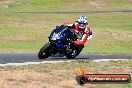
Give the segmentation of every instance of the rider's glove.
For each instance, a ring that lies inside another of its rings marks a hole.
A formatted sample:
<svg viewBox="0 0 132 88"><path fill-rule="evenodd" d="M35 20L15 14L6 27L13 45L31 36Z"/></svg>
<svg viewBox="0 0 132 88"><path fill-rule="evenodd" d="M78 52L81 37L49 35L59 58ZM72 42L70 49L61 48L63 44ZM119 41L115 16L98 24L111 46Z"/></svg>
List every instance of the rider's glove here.
<svg viewBox="0 0 132 88"><path fill-rule="evenodd" d="M80 39L76 39L78 40L74 41L74 44L77 45L84 45L83 41L80 40Z"/></svg>
<svg viewBox="0 0 132 88"><path fill-rule="evenodd" d="M92 35L93 35L92 31L90 31L90 34L88 38L86 39L88 40L92 39Z"/></svg>
<svg viewBox="0 0 132 88"><path fill-rule="evenodd" d="M92 35L91 35L86 39L88 40L92 39Z"/></svg>

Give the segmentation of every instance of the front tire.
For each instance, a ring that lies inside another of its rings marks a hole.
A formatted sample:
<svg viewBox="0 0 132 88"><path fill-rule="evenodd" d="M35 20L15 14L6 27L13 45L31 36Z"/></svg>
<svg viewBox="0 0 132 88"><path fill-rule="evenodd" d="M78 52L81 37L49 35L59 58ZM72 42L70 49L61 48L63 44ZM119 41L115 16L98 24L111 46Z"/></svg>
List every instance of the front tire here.
<svg viewBox="0 0 132 88"><path fill-rule="evenodd" d="M48 43L44 45L40 50L38 54L38 58L41 59L45 59L49 57L50 55L50 53L49 52L52 47L53 46L49 43Z"/></svg>

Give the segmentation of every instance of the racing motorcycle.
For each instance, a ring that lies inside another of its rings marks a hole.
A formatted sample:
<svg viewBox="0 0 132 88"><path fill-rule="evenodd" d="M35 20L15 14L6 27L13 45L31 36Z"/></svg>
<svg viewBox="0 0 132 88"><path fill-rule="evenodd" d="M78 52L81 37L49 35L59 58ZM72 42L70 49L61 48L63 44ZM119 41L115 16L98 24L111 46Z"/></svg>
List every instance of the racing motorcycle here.
<svg viewBox="0 0 132 88"><path fill-rule="evenodd" d="M58 53L63 55L70 59L70 58L74 58L81 52L78 47L79 46L74 45L74 42L73 41L77 40L77 37L74 31L74 29L70 29L66 26L63 25L59 26L58 26L53 30L48 38L49 38L49 42L44 45L40 50L38 54L38 58L41 59L45 59L49 57L50 56L52 56Z"/></svg>

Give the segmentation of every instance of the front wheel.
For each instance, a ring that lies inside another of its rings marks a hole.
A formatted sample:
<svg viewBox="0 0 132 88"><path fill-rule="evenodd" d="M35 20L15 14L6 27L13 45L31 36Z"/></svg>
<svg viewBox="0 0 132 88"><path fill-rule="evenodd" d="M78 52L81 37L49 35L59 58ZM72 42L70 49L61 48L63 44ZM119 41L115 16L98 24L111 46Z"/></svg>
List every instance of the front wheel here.
<svg viewBox="0 0 132 88"><path fill-rule="evenodd" d="M48 43L44 45L40 50L38 54L38 58L41 59L45 59L49 57L50 55L50 53L49 52L52 47L53 46L49 43Z"/></svg>

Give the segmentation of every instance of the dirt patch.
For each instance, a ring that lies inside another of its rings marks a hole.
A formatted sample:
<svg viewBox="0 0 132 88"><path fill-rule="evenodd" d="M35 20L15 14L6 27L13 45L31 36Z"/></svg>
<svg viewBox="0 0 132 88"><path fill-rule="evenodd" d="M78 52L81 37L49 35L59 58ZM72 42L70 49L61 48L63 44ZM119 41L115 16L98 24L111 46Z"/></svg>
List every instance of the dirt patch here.
<svg viewBox="0 0 132 88"><path fill-rule="evenodd" d="M47 76L48 78L48 74L46 73L39 73L32 71L29 72L28 70L23 70L25 71L20 70L18 71L1 71L0 76L1 77L0 80L0 87L9 88L17 88L15 87L24 88L29 88L33 87L34 88L38 88L38 85L40 88L43 84L42 79L46 78Z"/></svg>
<svg viewBox="0 0 132 88"><path fill-rule="evenodd" d="M11 2L12 3L14 2L11 0L0 0L0 8L8 8L8 6Z"/></svg>
<svg viewBox="0 0 132 88"><path fill-rule="evenodd" d="M94 7L99 8L101 8L106 5L106 3L99 1L94 2L96 1L90 1L89 4Z"/></svg>
<svg viewBox="0 0 132 88"><path fill-rule="evenodd" d="M76 68L79 66L81 66L86 69L87 73L90 74L95 74L93 73L100 74L121 74L131 74L132 76L132 66L129 62L129 66L128 66L122 63L125 63L121 61L122 65L119 64L117 67L117 62L95 62L83 61L79 61L77 62L64 63L48 64L32 65L28 66L12 67L6 67L0 68L0 87L3 88L80 88L83 86L78 85L75 79L76 75ZM93 88L102 88L102 85L96 84L87 84L82 87ZM104 87L107 88L111 88L109 87Z"/></svg>

